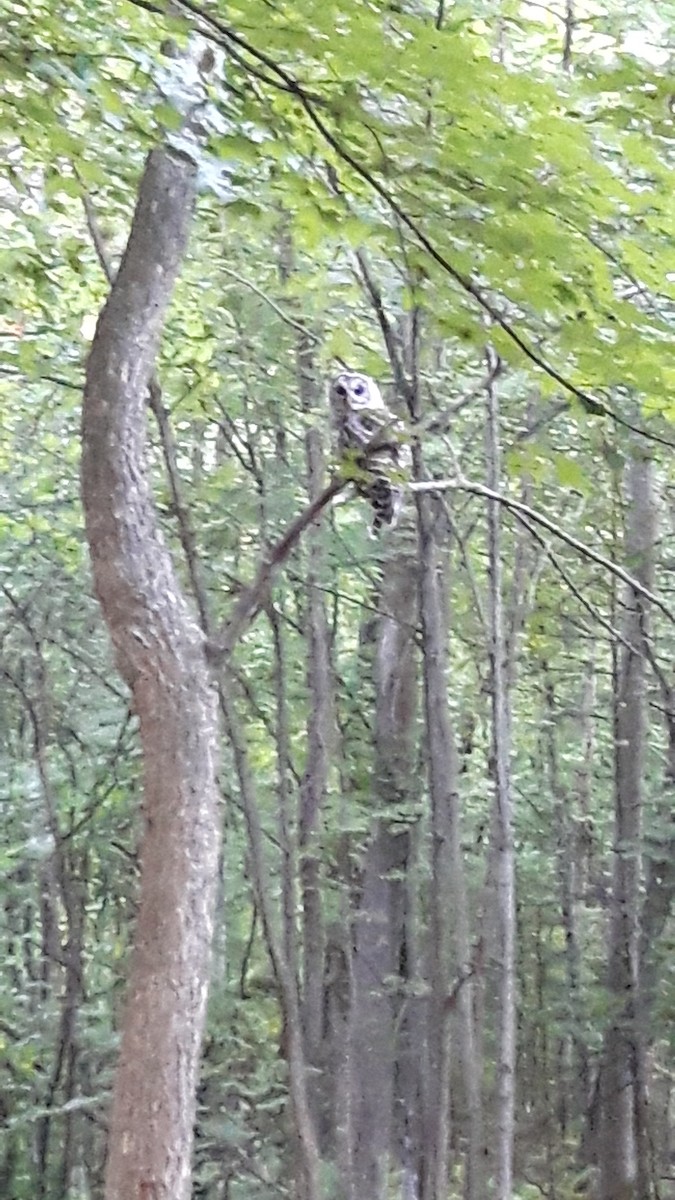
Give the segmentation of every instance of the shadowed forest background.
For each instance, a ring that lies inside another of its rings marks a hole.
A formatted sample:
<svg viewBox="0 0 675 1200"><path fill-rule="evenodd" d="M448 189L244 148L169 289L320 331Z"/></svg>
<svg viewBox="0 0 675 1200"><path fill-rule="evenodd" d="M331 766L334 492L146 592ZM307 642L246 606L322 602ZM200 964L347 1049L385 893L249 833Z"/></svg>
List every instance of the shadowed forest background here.
<svg viewBox="0 0 675 1200"><path fill-rule="evenodd" d="M675 1195L673 1033L675 708L674 85L675 3L625 0L456 0L202 0L0 0L0 874L0 1196L12 1200L572 1200L671 1200ZM377 537L331 434L327 383L345 367L374 377L412 447L402 519Z"/></svg>

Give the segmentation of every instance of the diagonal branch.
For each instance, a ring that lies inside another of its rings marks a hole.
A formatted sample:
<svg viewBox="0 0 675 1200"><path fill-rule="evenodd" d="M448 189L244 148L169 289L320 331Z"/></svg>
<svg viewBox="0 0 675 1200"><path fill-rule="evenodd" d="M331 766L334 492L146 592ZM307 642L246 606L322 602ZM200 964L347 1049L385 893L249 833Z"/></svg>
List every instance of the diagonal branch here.
<svg viewBox="0 0 675 1200"><path fill-rule="evenodd" d="M266 604L272 580L277 570L285 560L306 529L347 485L349 480L338 477L333 478L323 490L295 519L263 560L252 583L241 592L220 637L209 645L209 655L215 662L230 655L237 642Z"/></svg>
<svg viewBox="0 0 675 1200"><path fill-rule="evenodd" d="M659 609L675 625L675 614L659 596L652 592L621 566L578 539L543 514L523 503L485 486L462 478L414 482L408 485L411 491L420 492L438 492L455 491L466 492L496 501L517 515L521 515L545 529L585 557L591 560L618 578L634 591Z"/></svg>

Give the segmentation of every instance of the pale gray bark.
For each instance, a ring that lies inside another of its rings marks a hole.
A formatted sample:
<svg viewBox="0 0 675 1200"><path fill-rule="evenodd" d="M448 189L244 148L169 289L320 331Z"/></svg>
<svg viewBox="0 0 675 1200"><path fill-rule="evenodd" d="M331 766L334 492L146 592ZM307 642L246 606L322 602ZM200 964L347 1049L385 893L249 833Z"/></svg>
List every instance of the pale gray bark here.
<svg viewBox="0 0 675 1200"><path fill-rule="evenodd" d="M227 688L221 690L221 705L233 752L248 835L251 869L257 905L278 989L283 1023L283 1051L288 1063L290 1097L299 1158L296 1185L298 1200L318 1200L321 1195L319 1151L308 1096L300 1009L296 978L289 964L282 939L277 932L272 899L273 890L271 886L265 860L263 831L247 749L235 708Z"/></svg>
<svg viewBox="0 0 675 1200"><path fill-rule="evenodd" d="M420 611L424 646L423 673L431 820L430 967L431 992L428 1004L427 1050L424 1119L424 1197L430 1200L444 1200L448 1192L450 1050L449 1019L451 1010L448 999L454 977L460 979L470 971L469 925L461 843L459 768L455 734L448 704L448 626L444 593L448 583L434 533L434 511L425 496L418 498L418 546L420 581ZM455 1001L457 1030L456 1053L460 1063L466 1113L465 1197L469 1200L483 1200L485 1193L481 1069L478 1061L473 1014L473 981L469 978L461 985ZM418 476L422 474L421 462L416 461Z"/></svg>
<svg viewBox="0 0 675 1200"><path fill-rule="evenodd" d="M584 860L583 825L573 808L574 792L569 789L560 769L558 742L559 719L553 680L547 673L545 678L546 718L541 735L548 768L548 783L553 801L553 821L556 845L556 866L561 924L564 935L565 989L560 1001L563 1029L559 1051L561 1070L560 1087L556 1090L554 1103L560 1137L567 1138L570 1122L576 1123L585 1113L588 1088L588 1051L579 1031L585 1027L578 924L579 866ZM588 735L586 731L590 716L587 705L591 693L588 681L593 679L592 665L587 671L583 684L580 717L584 741ZM551 1111L547 1117L547 1127L550 1131L553 1115Z"/></svg>
<svg viewBox="0 0 675 1200"><path fill-rule="evenodd" d="M354 1138L353 1159L357 1195L379 1200L385 1195L390 1155L394 1141L395 1066L397 1050L397 1015L401 1006L393 981L404 973L403 959L408 957L405 942L406 872L410 843L410 831L395 824L409 798L416 705L416 691L413 630L416 589L415 561L396 543L406 538L405 527L391 533L379 602L385 614L377 622L374 671L376 696L373 801L383 815L375 819L363 864L361 900L356 918L353 963L353 989L349 1031L352 1125ZM406 1114L397 1113L397 1127L405 1126Z"/></svg>
<svg viewBox="0 0 675 1200"><path fill-rule="evenodd" d="M418 581L410 524L405 516L399 527L386 533L381 552L382 581L378 590L378 605L382 612L374 627L374 673L375 695L373 800L381 814L373 821L362 867L361 899L355 922L348 1041L353 1177L350 1183L350 1200L382 1200L387 1191L389 1169L394 1165L402 1169L402 1185L406 1196L418 1196L417 1164L412 1161L417 1152L419 1087L413 1067L414 1021L405 994L406 985L416 968L414 947L409 944L411 891L408 876L413 838L405 816L411 797L417 699L414 630ZM383 298L363 252L357 255L361 279L379 324L390 361L399 400L410 408L411 389L406 376L406 364L411 378L416 378L416 315L410 313L410 328L398 333L386 313Z"/></svg>
<svg viewBox="0 0 675 1200"><path fill-rule="evenodd" d="M638 1108L640 1142L638 1192L639 1200L650 1200L650 1169L666 1175L670 1169L668 1149L671 1139L666 1131L672 1123L669 1119L668 1084L660 1116L657 1079L646 1079L646 1065L649 1060L649 1050L655 1039L653 1008L663 970L663 956L660 952L659 941L670 918L675 894L675 691L664 674L659 672L667 735L667 749L663 796L657 808L655 828L645 839L645 882L640 924L639 959L638 1026L644 1050ZM657 1140L655 1133L660 1123L659 1155L645 1153ZM651 1093L651 1110L647 1109L647 1098Z"/></svg>
<svg viewBox="0 0 675 1200"><path fill-rule="evenodd" d="M663 799L658 809L658 826L649 834L645 875L644 901L642 906L640 924L640 969L641 1017L644 1027L648 1028L651 1009L655 999L659 980L657 945L670 915L675 895L675 772L675 688L668 685L666 679L661 680L665 685L662 691L667 732L667 749Z"/></svg>
<svg viewBox="0 0 675 1200"><path fill-rule="evenodd" d="M640 590L627 587L623 597L622 639L615 679L615 807L611 910L609 938L608 983L613 1012L605 1034L600 1080L600 1112L598 1153L601 1200L631 1200L638 1195L638 1161L640 1153L638 1112L641 1100L644 1049L637 1021L639 974L639 903L641 879L641 849L646 741L645 695L649 608L644 591L652 586L656 522L653 464L635 444L625 477L626 520L624 542L626 565L642 586Z"/></svg>
<svg viewBox="0 0 675 1200"><path fill-rule="evenodd" d="M488 541L488 614L491 684L493 773L495 793L493 829L495 837L494 880L499 992L496 1075L496 1193L498 1200L511 1200L512 1189L515 1104L516 1000L515 856L513 833L513 809L510 772L510 706L505 665L506 653L503 610L501 516L499 503L489 498L487 506ZM487 487L495 493L500 482L500 451L499 408L496 388L491 380L486 389L486 469Z"/></svg>
<svg viewBox="0 0 675 1200"><path fill-rule="evenodd" d="M569 72L572 68L573 44L574 33L576 25L574 0L565 0L564 31L562 53L562 63L563 69Z"/></svg>
<svg viewBox="0 0 675 1200"><path fill-rule="evenodd" d="M447 1196L448 1184L450 1051L448 996L453 971L451 930L453 845L458 817L458 769L456 749L447 700L447 651L439 588L437 551L433 535L433 518L428 498L420 497L418 501L420 580L420 610L424 644L423 669L429 788L431 812L431 884L429 900L429 995L427 1029L427 1060L425 1064L424 1147L424 1200L441 1200Z"/></svg>
<svg viewBox="0 0 675 1200"><path fill-rule="evenodd" d="M109 1130L105 1200L122 1200L145 1195L161 1200L186 1200L190 1193L190 1161L198 1063L206 1003L218 853L217 786L218 730L215 697L207 669L202 633L185 600L159 529L144 465L147 390L164 317L185 248L194 195L195 171L189 161L157 149L147 160L127 250L99 321L88 362L83 414L82 492L95 587L114 645L118 667L132 691L139 720L144 764L144 787L140 901Z"/></svg>
<svg viewBox="0 0 675 1200"><path fill-rule="evenodd" d="M319 836L322 810L327 793L330 750L335 741L330 635L322 584L325 579L325 534L321 524L317 523L308 530L307 539L306 596L308 713L307 718L307 754L301 787L298 819L302 908L302 1016L307 1062L317 1070L317 1086L313 1089L316 1118L325 1114L326 1094L335 1084L335 1078L327 1078L323 1071L329 1064L325 1061L324 1028L324 965L326 940L320 887L321 879ZM308 494L311 502L320 494L326 472L320 430L312 425L305 434L305 454ZM298 346L298 372L300 396L304 412L309 412L319 393L312 351L305 338L300 338Z"/></svg>

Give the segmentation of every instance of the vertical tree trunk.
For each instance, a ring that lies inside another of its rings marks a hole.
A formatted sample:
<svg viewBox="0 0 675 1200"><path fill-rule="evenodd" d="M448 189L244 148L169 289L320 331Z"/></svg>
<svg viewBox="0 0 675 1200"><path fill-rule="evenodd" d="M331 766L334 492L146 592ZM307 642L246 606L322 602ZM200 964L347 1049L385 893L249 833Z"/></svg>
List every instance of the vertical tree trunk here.
<svg viewBox="0 0 675 1200"><path fill-rule="evenodd" d="M562 53L562 66L565 71L571 71L573 58L573 40L576 23L575 14L574 0L565 0L564 31Z"/></svg>
<svg viewBox="0 0 675 1200"><path fill-rule="evenodd" d="M615 801L612 894L609 938L608 977L612 1014L605 1036L600 1081L600 1124L599 1155L601 1200L631 1200L638 1195L638 1127L636 1116L644 1070L642 1042L637 1019L639 972L639 913L643 788L645 761L645 683L648 641L648 606L644 595L628 587L624 596L623 638L616 672L614 729ZM626 566L643 586L651 589L656 525L652 462L634 445L625 480L626 522L624 539Z"/></svg>
<svg viewBox="0 0 675 1200"><path fill-rule="evenodd" d="M423 1195L431 1200L444 1200L448 1192L450 1050L448 997L454 975L467 972L469 956L469 924L461 845L458 755L448 702L448 637L442 591L446 584L434 536L433 498L420 496L417 501L418 515L420 578L420 609L424 650L422 663L431 814L432 862L430 905L430 982L427 1078L425 1113L425 1183ZM476 1061L471 980L467 980L457 995L457 1054L460 1060L466 1113L465 1197L469 1200L483 1200L486 1188L482 1170L483 1146L480 1065ZM423 476L421 461L416 461L416 479Z"/></svg>
<svg viewBox="0 0 675 1200"><path fill-rule="evenodd" d="M227 731L232 747L239 782L242 805L247 827L252 874L257 906L278 989L284 1033L284 1053L288 1062L290 1099L298 1150L298 1167L296 1189L298 1200L319 1200L321 1193L319 1151L308 1097L301 1018L296 976L290 970L282 938L277 934L273 903L273 893L265 861L263 828L261 822L247 747L230 694L226 688L221 688L221 702Z"/></svg>
<svg viewBox="0 0 675 1200"><path fill-rule="evenodd" d="M646 1063L648 1050L654 1040L653 1007L661 974L662 957L658 951L658 942L669 919L675 895L675 765L675 689L664 674L660 674L660 679L667 732L667 752L663 795L655 813L655 827L645 841L646 862L644 896L641 912L639 944L638 1026ZM642 1152L639 1156L643 1178L638 1179L638 1200L648 1200L655 1190L651 1191L646 1168L660 1165L665 1175L669 1170L668 1139L660 1147L660 1164L653 1164L651 1154L647 1165L646 1143L653 1144L653 1136L648 1138L647 1117L647 1080L643 1073L640 1080L640 1092L636 1109L639 1145ZM668 1102L664 1106L668 1124Z"/></svg>
<svg viewBox="0 0 675 1200"><path fill-rule="evenodd" d="M52 1159L55 1122L51 1110L72 1099L75 1089L75 1067L77 1059L79 1010L82 1002L85 905L77 869L74 865L70 845L60 829L56 796L49 766L49 740L47 716L52 700L41 642L25 610L14 606L33 645L35 666L35 694L30 683L21 678L10 677L23 702L31 731L35 764L41 788L45 827L53 842L53 856L43 871L42 895L43 929L42 998L47 1000L52 966L58 962L64 967L60 1017L57 1045L41 1106L44 1112L35 1123L35 1194L39 1198L47 1195L50 1177L55 1174ZM72 1165L74 1114L67 1110L61 1118L63 1125L60 1140L61 1157L58 1175L65 1193ZM62 905L63 919L58 918L58 896ZM59 936L62 926L65 940L62 945Z"/></svg>
<svg viewBox="0 0 675 1200"><path fill-rule="evenodd" d="M322 809L327 793L330 748L333 741L333 705L330 637L324 597L320 585L325 573L324 531L320 522L308 530L306 583L308 716L307 721L307 755L300 793L299 834L303 964L302 1011L306 1059L315 1070L312 1103L317 1128L321 1129L326 1120L327 1091L334 1089L335 1079L327 1077L324 1038L324 984L325 934L320 887L321 874L318 840ZM321 435L317 426L311 426L305 434L305 457L309 500L314 501L321 492L325 471ZM318 390L313 354L307 339L303 335L298 342L298 381L303 411L308 413L316 402Z"/></svg>
<svg viewBox="0 0 675 1200"><path fill-rule="evenodd" d="M499 992L496 1105L496 1193L498 1200L510 1200L512 1192L515 1092L516 993L515 864L510 768L510 705L505 670L506 652L503 621L501 549L501 516L499 503L489 500L487 504L489 590L488 594L489 652L491 676L493 770L495 791L495 887ZM486 454L488 487L497 492L500 482L499 409L496 389L491 381L487 388Z"/></svg>
<svg viewBox="0 0 675 1200"><path fill-rule="evenodd" d="M218 729L215 696L206 665L203 636L187 605L161 535L145 471L146 393L165 313L186 243L195 187L195 169L186 159L155 149L147 161L127 249L99 321L88 361L83 413L82 492L95 587L115 647L117 664L133 694L143 749L144 786L140 900L109 1131L105 1200L188 1200L199 1051L206 1005L218 852L217 785Z"/></svg>
<svg viewBox="0 0 675 1200"><path fill-rule="evenodd" d="M581 954L578 935L577 899L579 894L579 862L583 860L584 847L576 828L582 828L580 821L576 822L572 804L573 794L561 777L558 744L558 710L553 679L546 670L544 684L544 700L546 720L541 737L548 773L547 782L553 802L552 815L556 846L556 867L561 924L564 936L565 991L558 1002L564 1031L561 1035L559 1058L561 1070L555 1105L559 1126L559 1136L565 1141L571 1121L575 1123L585 1112L588 1076L587 1051L579 1032L584 1027L581 980ZM588 684L585 680L580 714L584 726L590 718L587 708ZM550 1113L546 1125L550 1128L554 1113Z"/></svg>
<svg viewBox="0 0 675 1200"><path fill-rule="evenodd" d="M424 1114L424 1200L444 1200L448 1190L450 1052L447 1002L452 976L452 852L458 803L458 771L456 750L447 702L446 653L446 633L443 629L437 555L433 534L432 498L421 496L417 500L418 513L420 576L420 611L423 635L423 661L424 699L431 815L431 864L428 967L430 990L428 1005L426 1080Z"/></svg>
<svg viewBox="0 0 675 1200"><path fill-rule="evenodd" d="M393 981L405 975L408 967L405 939L405 874L411 838L408 829L391 824L401 814L409 795L416 702L413 626L415 609L416 575L414 562L405 550L406 529L404 525L390 535L379 602L384 614L378 621L375 651L375 763L372 801L383 814L375 820L364 861L361 903L357 914L353 966L353 1005L350 1017L350 1036L353 1128L355 1141L353 1158L359 1196L380 1200L384 1196L394 1127L394 1082L396 1055L396 1014L399 1004ZM403 1113L398 1124L406 1124Z"/></svg>

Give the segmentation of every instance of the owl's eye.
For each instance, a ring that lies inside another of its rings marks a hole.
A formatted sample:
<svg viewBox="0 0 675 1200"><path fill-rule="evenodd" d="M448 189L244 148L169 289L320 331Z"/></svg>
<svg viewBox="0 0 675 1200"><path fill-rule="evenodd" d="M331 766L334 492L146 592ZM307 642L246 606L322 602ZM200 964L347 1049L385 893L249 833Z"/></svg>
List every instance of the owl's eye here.
<svg viewBox="0 0 675 1200"><path fill-rule="evenodd" d="M363 395L365 391L365 386L361 383L355 383L353 390L355 395L359 396Z"/></svg>
<svg viewBox="0 0 675 1200"><path fill-rule="evenodd" d="M346 389L343 384L338 384L335 389L337 395L341 398L345 398L347 394Z"/></svg>

